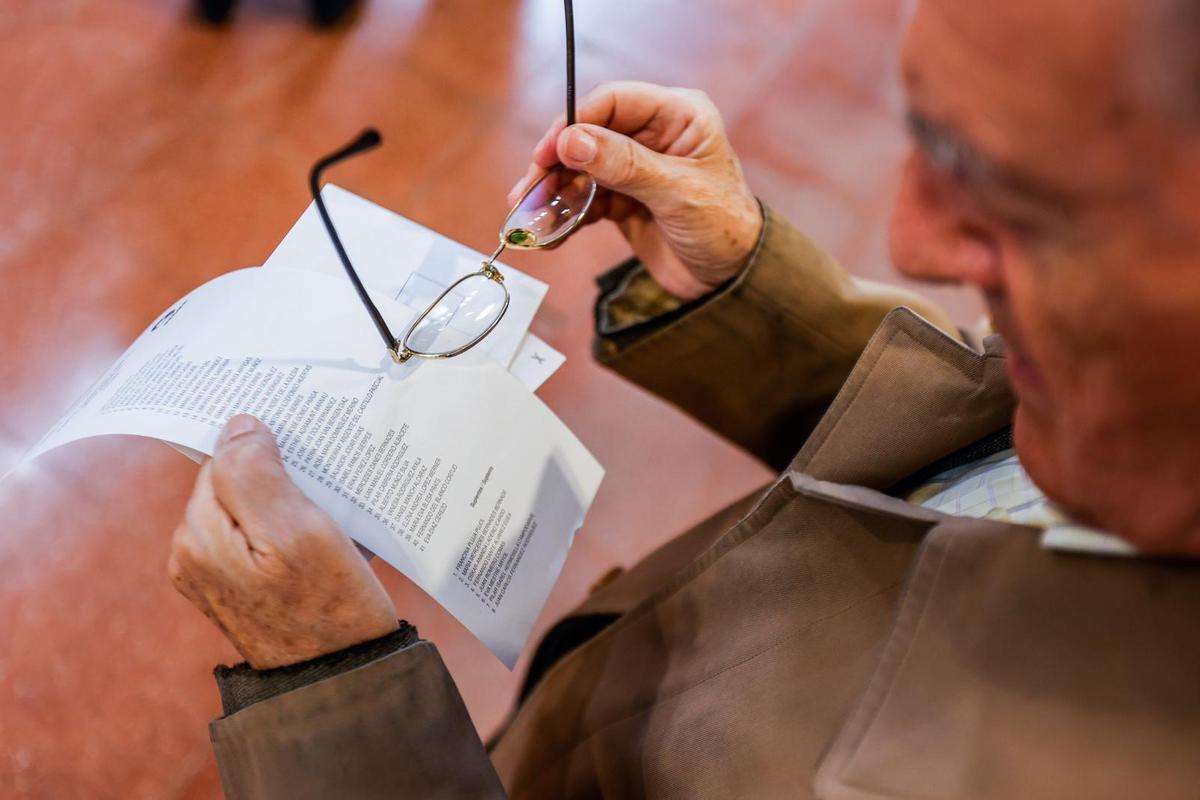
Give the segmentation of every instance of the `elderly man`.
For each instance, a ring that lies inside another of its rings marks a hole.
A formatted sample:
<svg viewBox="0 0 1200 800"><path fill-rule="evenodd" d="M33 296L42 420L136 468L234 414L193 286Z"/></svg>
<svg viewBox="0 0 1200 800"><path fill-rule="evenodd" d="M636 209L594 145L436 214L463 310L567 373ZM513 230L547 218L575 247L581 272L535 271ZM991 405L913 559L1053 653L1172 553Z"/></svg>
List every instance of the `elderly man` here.
<svg viewBox="0 0 1200 800"><path fill-rule="evenodd" d="M590 599L542 642L520 706L486 752L433 645L404 625L349 541L289 483L268 432L246 416L231 421L178 531L170 570L179 587L227 633L249 662L218 674L226 712L211 732L230 797L800 797L1194 797L1200 784L1200 574L1187 559L1200 553L1200 267L1200 56L1200 6L1188 1L923 0L911 21L902 60L913 143L890 230L894 262L909 277L974 284L985 294L997 334L973 350L928 302L852 278L749 192L714 107L699 93L630 83L603 87L583 101L579 126L553 126L536 149L531 175L557 161L590 171L607 190L600 207L627 236L637 256L604 278L597 313L599 359L783 470L771 487L669 543ZM1042 529L1075 535L1085 525L1104 554L1055 550Z"/></svg>

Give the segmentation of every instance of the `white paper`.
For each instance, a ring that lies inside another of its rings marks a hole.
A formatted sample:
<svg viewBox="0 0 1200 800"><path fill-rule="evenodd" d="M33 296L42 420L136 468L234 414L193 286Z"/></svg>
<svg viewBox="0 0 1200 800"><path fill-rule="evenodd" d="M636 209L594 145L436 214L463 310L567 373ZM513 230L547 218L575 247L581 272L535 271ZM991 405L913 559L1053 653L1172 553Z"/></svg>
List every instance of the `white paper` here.
<svg viewBox="0 0 1200 800"><path fill-rule="evenodd" d="M301 488L357 541L406 574L458 618L511 668L526 640L602 478L602 468L567 428L514 377L486 356L471 353L446 361L391 364L349 281L312 271L251 268L223 275L191 293L158 318L25 458L78 439L103 434L132 434L159 438L186 452L211 454L220 428L234 413L253 413L275 432L288 471ZM405 323L413 313L382 296L373 296L383 312Z"/></svg>
<svg viewBox="0 0 1200 800"><path fill-rule="evenodd" d="M527 333L509 367L509 371L532 391L537 389L565 363L566 357L534 334Z"/></svg>
<svg viewBox="0 0 1200 800"><path fill-rule="evenodd" d="M423 310L430 301L456 279L478 270L486 256L331 183L322 189L322 198L353 266L363 282L408 308L411 313L403 324L385 314L395 335L400 336L410 318ZM495 330L477 347L505 367L512 362L546 293L548 285L498 261L510 298L509 308ZM307 209L262 267L266 269L286 268L312 270L345 280L344 270L314 203ZM422 284L414 290L410 283L415 275Z"/></svg>

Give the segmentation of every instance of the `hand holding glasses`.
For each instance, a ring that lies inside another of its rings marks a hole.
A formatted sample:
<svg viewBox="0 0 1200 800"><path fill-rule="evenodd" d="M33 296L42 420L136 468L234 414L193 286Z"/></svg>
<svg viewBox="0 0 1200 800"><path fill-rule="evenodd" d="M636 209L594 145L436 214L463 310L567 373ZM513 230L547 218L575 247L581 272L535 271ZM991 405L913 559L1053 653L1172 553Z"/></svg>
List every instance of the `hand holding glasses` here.
<svg viewBox="0 0 1200 800"><path fill-rule="evenodd" d="M320 179L326 168L382 144L381 135L374 129L367 129L348 145L316 162L310 173L310 188L318 211L347 274L395 362L401 364L414 357L441 359L460 355L481 342L499 324L511 300L495 261L507 247L530 250L552 246L562 241L579 226L597 193L596 180L586 173L559 166L551 170L526 191L507 216L499 230L499 245L477 271L461 278L445 289L408 327L402 337L395 337L352 266L320 194ZM572 0L564 0L567 44L567 125L575 123L574 41Z"/></svg>

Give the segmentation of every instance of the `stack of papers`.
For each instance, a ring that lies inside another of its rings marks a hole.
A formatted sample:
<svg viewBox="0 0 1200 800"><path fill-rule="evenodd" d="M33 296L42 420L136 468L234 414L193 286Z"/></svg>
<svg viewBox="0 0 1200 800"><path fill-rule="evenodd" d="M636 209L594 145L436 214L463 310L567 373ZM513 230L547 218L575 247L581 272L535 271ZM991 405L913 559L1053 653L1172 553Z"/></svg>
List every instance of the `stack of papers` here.
<svg viewBox="0 0 1200 800"><path fill-rule="evenodd" d="M341 265L314 207L309 208L263 267L230 272L194 290L163 313L27 455L23 461L78 439L105 434L131 434L159 438L194 458L212 453L220 428L235 413L253 413L274 431L288 472L307 495L335 519L350 536L408 576L459 619L511 668L524 644L600 484L604 469L533 392L564 360L527 330L548 287L510 267L502 267L512 300L506 316L483 344L454 359L393 364ZM332 185L322 194L348 253L378 307L396 331L402 331L424 308L429 292L477 269L483 256Z"/></svg>
<svg viewBox="0 0 1200 800"><path fill-rule="evenodd" d="M415 316L456 279L478 270L485 256L404 217L332 184L323 188L322 197L352 264L363 283L400 303ZM511 299L509 309L496 329L478 346L534 391L564 363L566 358L528 330L548 288L546 284L506 265L500 264ZM344 270L316 208L312 203L266 262L264 268L306 269L346 280ZM402 329L392 328L398 336Z"/></svg>

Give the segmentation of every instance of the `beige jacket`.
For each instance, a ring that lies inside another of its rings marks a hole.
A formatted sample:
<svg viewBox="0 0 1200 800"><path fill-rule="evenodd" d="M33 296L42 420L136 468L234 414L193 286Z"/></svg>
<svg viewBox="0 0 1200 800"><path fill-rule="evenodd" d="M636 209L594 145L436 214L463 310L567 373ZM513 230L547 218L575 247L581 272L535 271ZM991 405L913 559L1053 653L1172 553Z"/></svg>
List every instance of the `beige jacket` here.
<svg viewBox="0 0 1200 800"><path fill-rule="evenodd" d="M909 295L856 282L785 222L770 213L759 250L742 278L698 306L675 309L601 338L597 355L615 369L783 470L773 485L674 540L588 600L577 613L619 613L618 620L553 664L486 753L432 643L406 640L371 660L248 705L214 722L211 729L226 791L231 798L381 797L724 798L1196 797L1200 792L1200 572L1190 564L1061 554L1041 549L1036 530L1012 525L947 517L908 504L885 492L915 473L1009 424L1012 406L997 341L977 353L926 320L950 328L938 311ZM611 325L638 318L637 271L627 271L615 284Z"/></svg>

